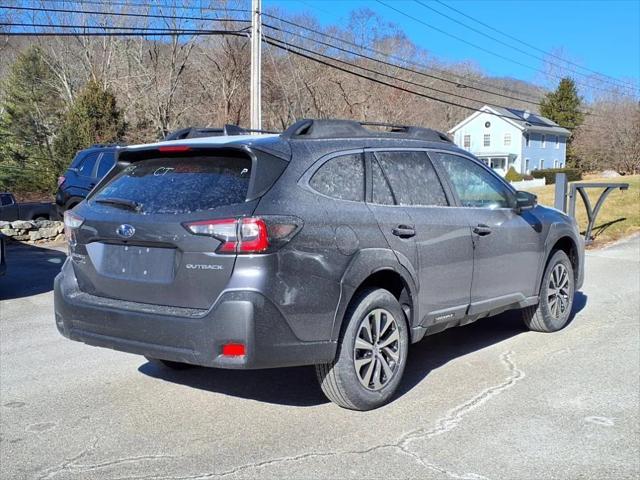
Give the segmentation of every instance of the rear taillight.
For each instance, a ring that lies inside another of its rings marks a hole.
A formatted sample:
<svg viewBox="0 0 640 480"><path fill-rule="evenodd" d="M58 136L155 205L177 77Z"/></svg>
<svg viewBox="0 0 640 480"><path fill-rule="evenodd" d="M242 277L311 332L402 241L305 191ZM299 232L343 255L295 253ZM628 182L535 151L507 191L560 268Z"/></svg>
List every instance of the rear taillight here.
<svg viewBox="0 0 640 480"><path fill-rule="evenodd" d="M76 242L75 233L78 228L80 228L84 221L84 218L74 213L70 210L64 211L64 226L65 236L68 243L70 247L75 246Z"/></svg>
<svg viewBox="0 0 640 480"><path fill-rule="evenodd" d="M245 217L239 218L197 221L184 224L185 228L193 234L211 236L222 242L215 252L225 254L246 254L263 253L275 250L291 239L302 225L301 221L294 217Z"/></svg>
<svg viewBox="0 0 640 480"><path fill-rule="evenodd" d="M59 187L65 182L66 178L65 176L59 176L57 182L57 186Z"/></svg>

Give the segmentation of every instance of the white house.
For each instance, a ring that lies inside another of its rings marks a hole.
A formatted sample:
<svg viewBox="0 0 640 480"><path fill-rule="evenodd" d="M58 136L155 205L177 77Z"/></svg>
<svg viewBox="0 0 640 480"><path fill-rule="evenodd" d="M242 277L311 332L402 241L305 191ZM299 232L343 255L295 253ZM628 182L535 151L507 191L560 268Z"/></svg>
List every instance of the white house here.
<svg viewBox="0 0 640 480"><path fill-rule="evenodd" d="M504 176L512 165L518 173L528 173L533 170L539 169L564 167L566 162L566 143L571 131L559 126L549 119L537 114L526 111L496 107L485 106L451 129L449 133L453 135L454 143L472 153L492 168Z"/></svg>

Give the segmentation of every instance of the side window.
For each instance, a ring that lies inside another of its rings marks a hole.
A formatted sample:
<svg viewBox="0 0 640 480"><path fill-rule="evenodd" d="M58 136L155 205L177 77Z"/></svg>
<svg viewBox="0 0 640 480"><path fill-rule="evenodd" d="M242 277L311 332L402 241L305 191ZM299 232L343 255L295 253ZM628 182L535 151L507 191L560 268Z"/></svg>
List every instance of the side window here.
<svg viewBox="0 0 640 480"><path fill-rule="evenodd" d="M98 153L90 153L83 159L79 168L79 174L83 176L92 177L94 168L99 155Z"/></svg>
<svg viewBox="0 0 640 480"><path fill-rule="evenodd" d="M376 156L390 183L398 205L444 206L448 204L443 188L431 163L425 152L397 151L399 152L376 152Z"/></svg>
<svg viewBox="0 0 640 480"><path fill-rule="evenodd" d="M507 186L482 167L471 160L455 155L434 152L432 155L443 165L457 193L462 205L466 207L487 208L493 209L498 208L509 208L513 206L512 200L513 196Z"/></svg>
<svg viewBox="0 0 640 480"><path fill-rule="evenodd" d="M8 194L0 194L0 205L3 206L7 206L13 204L13 198Z"/></svg>
<svg viewBox="0 0 640 480"><path fill-rule="evenodd" d="M310 181L310 186L318 192L331 197L344 200L359 201L364 201L365 181L363 158L361 154L354 154L352 155L346 155L334 158L325 163L315 172Z"/></svg>
<svg viewBox="0 0 640 480"><path fill-rule="evenodd" d="M377 204L388 205L394 205L395 203L393 193L389 184L380 166L374 158L371 163L372 175L372 202Z"/></svg>
<svg viewBox="0 0 640 480"><path fill-rule="evenodd" d="M101 158L100 161L96 177L100 179L106 175L108 171L112 168L115 162L114 154L110 152L105 152Z"/></svg>

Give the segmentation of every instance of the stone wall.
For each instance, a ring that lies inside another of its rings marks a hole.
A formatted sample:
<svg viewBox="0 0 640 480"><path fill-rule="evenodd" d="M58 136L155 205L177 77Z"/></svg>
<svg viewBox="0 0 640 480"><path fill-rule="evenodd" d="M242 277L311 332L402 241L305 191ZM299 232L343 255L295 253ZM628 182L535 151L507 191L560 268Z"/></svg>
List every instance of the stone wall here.
<svg viewBox="0 0 640 480"><path fill-rule="evenodd" d="M24 241L32 243L50 241L59 241L64 240L64 223L59 221L44 220L24 221L20 220L11 222L0 221L0 232L10 239L18 241Z"/></svg>

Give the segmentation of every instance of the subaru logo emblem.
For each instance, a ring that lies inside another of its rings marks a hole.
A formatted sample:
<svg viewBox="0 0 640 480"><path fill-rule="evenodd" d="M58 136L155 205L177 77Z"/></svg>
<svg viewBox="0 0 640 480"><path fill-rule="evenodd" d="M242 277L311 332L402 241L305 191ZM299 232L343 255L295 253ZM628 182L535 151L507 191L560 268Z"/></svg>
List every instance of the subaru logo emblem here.
<svg viewBox="0 0 640 480"><path fill-rule="evenodd" d="M129 238L132 237L135 233L135 228L132 226L128 224L122 224L117 228L116 233L120 236L125 238Z"/></svg>

